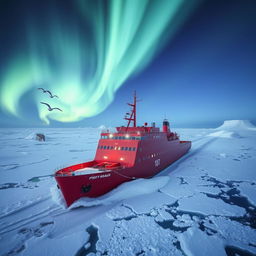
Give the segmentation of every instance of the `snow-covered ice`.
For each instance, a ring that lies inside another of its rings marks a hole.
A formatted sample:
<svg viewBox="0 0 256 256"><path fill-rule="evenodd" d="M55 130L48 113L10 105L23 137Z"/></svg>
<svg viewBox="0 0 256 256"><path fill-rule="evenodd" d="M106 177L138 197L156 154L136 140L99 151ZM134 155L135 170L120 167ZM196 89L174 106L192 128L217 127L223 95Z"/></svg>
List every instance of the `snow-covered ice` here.
<svg viewBox="0 0 256 256"><path fill-rule="evenodd" d="M229 131L221 130L220 131L214 132L209 134L208 136L216 137L231 138L239 138L241 137L238 133Z"/></svg>
<svg viewBox="0 0 256 256"><path fill-rule="evenodd" d="M33 256L54 255L68 256L73 255L172 255L256 255L256 200L256 128L247 120L227 120L217 129L176 129L182 139L192 140L192 147L189 153L151 179L140 179L123 184L111 192L96 199L80 199L67 210L52 174L59 168L93 159L101 129L106 127L95 128L39 129L0 129L0 139L1 143L0 154L0 255L6 256L21 255ZM35 141L35 133L45 134L46 141Z"/></svg>
<svg viewBox="0 0 256 256"><path fill-rule="evenodd" d="M185 254L185 255L192 256L194 255L199 256L206 256L204 255L213 256L226 256L226 254L224 248L224 242L221 238L216 235L210 236L210 237L204 232L197 228L198 227L193 226L178 236L181 246L181 248Z"/></svg>

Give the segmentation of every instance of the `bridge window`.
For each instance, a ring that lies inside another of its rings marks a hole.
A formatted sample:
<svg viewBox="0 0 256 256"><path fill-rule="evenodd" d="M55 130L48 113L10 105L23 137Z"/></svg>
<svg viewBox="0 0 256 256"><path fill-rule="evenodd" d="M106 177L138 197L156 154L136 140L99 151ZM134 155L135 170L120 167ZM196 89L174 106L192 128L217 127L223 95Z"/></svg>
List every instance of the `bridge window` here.
<svg viewBox="0 0 256 256"><path fill-rule="evenodd" d="M147 139L147 136L134 136L130 137L122 136L115 136L101 135L101 139L107 139L122 140L143 140ZM154 138L159 138L159 136L151 136Z"/></svg>
<svg viewBox="0 0 256 256"><path fill-rule="evenodd" d="M136 147L133 147L133 151L137 150L136 149Z"/></svg>

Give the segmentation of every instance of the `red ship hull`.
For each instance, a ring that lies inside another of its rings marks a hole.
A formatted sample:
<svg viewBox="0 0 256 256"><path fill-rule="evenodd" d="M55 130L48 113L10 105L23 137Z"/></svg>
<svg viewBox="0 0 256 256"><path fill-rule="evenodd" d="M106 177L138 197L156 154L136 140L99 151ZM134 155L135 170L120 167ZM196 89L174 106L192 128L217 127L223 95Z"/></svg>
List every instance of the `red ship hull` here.
<svg viewBox="0 0 256 256"><path fill-rule="evenodd" d="M66 202L67 206L69 206L74 202L82 197L87 197L94 198L102 195L108 192L125 182L133 180L137 178L149 178L155 175L183 156L191 147L191 141L179 141L178 139L169 141L166 138L165 141L154 143L147 141L141 142L144 144L141 151L137 149L136 158L134 166L120 166L116 168L112 168L97 169L97 164L104 163L103 161L96 160L68 167L61 170L56 173L55 177L59 187L61 190ZM76 175L80 170L85 168L90 168L89 173L85 173ZM96 172L92 172L93 168Z"/></svg>

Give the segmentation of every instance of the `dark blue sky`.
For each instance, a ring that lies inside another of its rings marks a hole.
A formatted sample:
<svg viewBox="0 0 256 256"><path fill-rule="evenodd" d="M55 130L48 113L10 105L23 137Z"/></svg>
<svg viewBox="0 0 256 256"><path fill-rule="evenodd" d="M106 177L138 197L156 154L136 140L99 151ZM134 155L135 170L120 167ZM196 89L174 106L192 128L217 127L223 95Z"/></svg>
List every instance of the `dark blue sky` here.
<svg viewBox="0 0 256 256"><path fill-rule="evenodd" d="M138 121L142 123L154 121L159 125L166 116L175 127L215 127L221 124L223 120L232 119L248 119L255 123L256 119L256 10L256 1L252 0L206 0L197 8L171 41L164 47L147 68L134 77L129 79L118 91L114 100L104 112L96 116L79 122L65 124L53 122L52 126L68 127L89 126L98 126L102 124L113 126L124 124L123 115L129 108L124 104L132 99L133 90L137 90L138 97L143 100L138 104ZM1 113L1 126L28 126L34 126L27 121L18 123L12 118L6 117Z"/></svg>
<svg viewBox="0 0 256 256"><path fill-rule="evenodd" d="M130 94L132 89L138 88L138 94L144 100L140 103L139 110L141 121L152 119L158 122L166 115L176 126L189 127L213 127L228 119L248 119L256 122L256 14L256 1L226 1L205 1L187 22L174 39L142 74L127 82L117 95L116 104L120 104L118 98L124 101L125 95ZM104 114L113 112L115 103Z"/></svg>

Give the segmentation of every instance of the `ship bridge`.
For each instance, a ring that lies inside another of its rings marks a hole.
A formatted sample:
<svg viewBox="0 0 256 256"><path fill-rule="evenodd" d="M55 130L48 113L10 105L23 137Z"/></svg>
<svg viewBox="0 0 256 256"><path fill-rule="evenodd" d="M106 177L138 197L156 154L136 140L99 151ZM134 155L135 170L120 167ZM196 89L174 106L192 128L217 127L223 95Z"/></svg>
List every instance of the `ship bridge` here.
<svg viewBox="0 0 256 256"><path fill-rule="evenodd" d="M123 118L128 121L127 126L116 127L116 132L111 132L108 130L102 131L100 140L99 141L95 157L95 161L105 162L110 163L117 163L124 167L130 167L134 165L136 160L136 156L140 155L139 150L141 153L142 147L146 148L150 145L155 145L160 143L160 141L166 141L177 140L178 138L177 134L170 132L169 126L169 122L166 120L164 120L163 125L163 131L161 132L159 128L155 126L155 122L150 126L146 123L142 126L136 126L136 105L137 101L135 92L134 97L134 103L128 103L129 106L131 106L131 111ZM147 141L146 145L143 141ZM148 151L144 149L146 153Z"/></svg>
<svg viewBox="0 0 256 256"><path fill-rule="evenodd" d="M124 166L132 166L134 163L136 157L136 153L138 149L139 141L143 139L143 133L127 133L118 133L120 132L115 133L103 132L99 141L96 153L95 160L98 161L117 162Z"/></svg>

